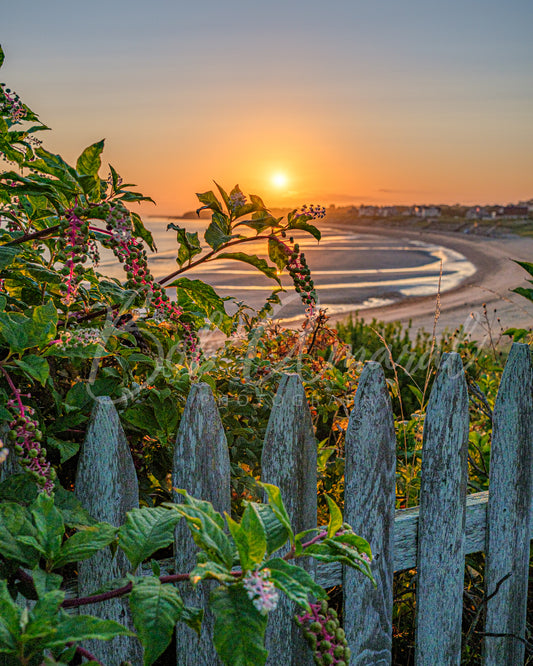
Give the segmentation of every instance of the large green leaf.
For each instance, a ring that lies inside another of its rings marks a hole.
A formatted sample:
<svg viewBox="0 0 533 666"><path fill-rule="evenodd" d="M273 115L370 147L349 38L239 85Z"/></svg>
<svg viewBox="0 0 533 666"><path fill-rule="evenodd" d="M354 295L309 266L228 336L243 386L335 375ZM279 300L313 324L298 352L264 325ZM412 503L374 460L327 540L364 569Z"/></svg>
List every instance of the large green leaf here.
<svg viewBox="0 0 533 666"><path fill-rule="evenodd" d="M226 520L232 536L235 542L239 554L241 565L243 571L249 571L254 569L263 561L267 548L267 540L264 526L257 512L254 504L250 503L246 506L240 524L235 521L228 515L226 515Z"/></svg>
<svg viewBox="0 0 533 666"><path fill-rule="evenodd" d="M204 193L197 193L196 195L200 202L204 204L203 208L208 208L212 210L217 212L222 213L222 208L220 203L216 197L213 191L209 191Z"/></svg>
<svg viewBox="0 0 533 666"><path fill-rule="evenodd" d="M20 632L20 618L22 610L13 600L8 590L6 580L0 579L0 603L1 607L0 618L0 653L14 653L17 648L18 637Z"/></svg>
<svg viewBox="0 0 533 666"><path fill-rule="evenodd" d="M270 505L264 504L256 504L255 508L263 524L267 540L267 551L269 555L281 548L285 544L289 538L289 532L286 526L275 514Z"/></svg>
<svg viewBox="0 0 533 666"><path fill-rule="evenodd" d="M270 571L270 577L277 588L282 590L289 598L309 610L308 596L311 595L318 599L326 598L327 594L323 588L315 582L311 575L302 568L296 565L292 565L281 558L272 558L265 565Z"/></svg>
<svg viewBox="0 0 533 666"><path fill-rule="evenodd" d="M49 376L50 372L48 361L43 357L32 354L28 354L21 360L14 359L13 363L32 379L36 380L43 386L44 386Z"/></svg>
<svg viewBox="0 0 533 666"><path fill-rule="evenodd" d="M233 563L234 549L224 530L225 524L221 515L215 511L209 502L192 498L185 490L175 489L184 497L183 504L171 504L167 505L185 517L195 542L200 548L204 549L212 560L230 569Z"/></svg>
<svg viewBox="0 0 533 666"><path fill-rule="evenodd" d="M63 543L59 552L54 558L53 564L53 568L59 568L67 563L81 561L89 558L95 553L113 542L118 529L106 523L99 523L95 526L85 528L77 532L69 538Z"/></svg>
<svg viewBox="0 0 533 666"><path fill-rule="evenodd" d="M96 176L101 166L101 154L104 148L104 139L87 147L78 158L76 166L76 170L83 175Z"/></svg>
<svg viewBox="0 0 533 666"><path fill-rule="evenodd" d="M210 595L211 609L215 618L213 641L218 654L226 666L261 666L265 664L268 653L264 646L264 638L267 622L267 617L258 612L241 584L216 588Z"/></svg>
<svg viewBox="0 0 533 666"><path fill-rule="evenodd" d="M0 502L0 554L7 559L10 559L31 568L35 567L39 559L39 552L34 546L28 545L20 542L19 539L23 537L31 537L36 538L37 532L31 521L27 509L14 502L6 501Z"/></svg>
<svg viewBox="0 0 533 666"><path fill-rule="evenodd" d="M55 507L53 498L44 493L40 493L30 507L33 519L37 532L36 537L42 548L43 555L49 560L53 561L59 552L65 530L63 518L60 511Z"/></svg>
<svg viewBox="0 0 533 666"><path fill-rule="evenodd" d="M156 577L147 577L134 585L129 597L129 601L135 627L144 649L144 666L150 666L163 653L170 642L176 624L180 618L183 608L183 602L176 588L169 584L162 585Z"/></svg>
<svg viewBox="0 0 533 666"><path fill-rule="evenodd" d="M212 220L204 234L204 238L206 242L212 249L217 250L232 239L231 230L228 218L223 214L215 212L212 216Z"/></svg>
<svg viewBox="0 0 533 666"><path fill-rule="evenodd" d="M210 320L214 321L220 330L227 334L231 332L232 320L225 310L225 299L221 298L211 286L200 280L191 280L185 277L177 279L168 286L176 287L178 304L184 304L184 301L190 299Z"/></svg>
<svg viewBox="0 0 533 666"><path fill-rule="evenodd" d="M313 225L310 224L306 221L296 218L298 219L294 219L288 224L287 229L297 229L305 231L309 233L313 236L320 242L321 237L321 233L319 229Z"/></svg>
<svg viewBox="0 0 533 666"><path fill-rule="evenodd" d="M276 270L276 269L269 265L267 261L255 255L251 255L240 252L228 252L219 254L217 259L230 259L240 261L251 265L258 269L268 277L275 280L279 284L281 284L280 279Z"/></svg>
<svg viewBox="0 0 533 666"><path fill-rule="evenodd" d="M179 245L178 255L176 261L181 266L186 262L188 262L196 255L202 251L199 239L198 238L198 232L188 232L183 228L171 222L167 227L167 229L174 229L177 233L177 241Z"/></svg>
<svg viewBox="0 0 533 666"><path fill-rule="evenodd" d="M0 270L5 268L11 264L14 260L17 255L21 253L22 249L20 246L0 246Z"/></svg>
<svg viewBox="0 0 533 666"><path fill-rule="evenodd" d="M269 504L279 521L283 524L289 534L289 538L292 545L294 542L294 533L292 529L289 517L283 502L279 488L275 485L264 483L260 483L261 487L266 491L269 500Z"/></svg>
<svg viewBox="0 0 533 666"><path fill-rule="evenodd" d="M43 648L48 648L61 647L70 642L78 642L86 640L110 640L116 636L122 635L127 636L134 636L136 635L117 622L110 620L103 620L92 616L80 615L69 616L65 614L65 618L58 624L55 632L47 639L43 643Z"/></svg>
<svg viewBox="0 0 533 666"><path fill-rule="evenodd" d="M119 545L125 553L134 569L156 551L167 546L174 541L174 529L181 516L175 512L161 507L151 508L134 509L127 513L126 522L119 528Z"/></svg>
<svg viewBox="0 0 533 666"><path fill-rule="evenodd" d="M329 537L333 537L341 528L343 524L343 519L342 512L333 500L333 499L326 495L328 506L330 513L330 518L328 526L327 535Z"/></svg>
<svg viewBox="0 0 533 666"><path fill-rule="evenodd" d="M285 245L280 240L273 236L270 236L268 242L268 251L270 260L274 262L280 271L286 267L288 261L288 257L286 251Z"/></svg>

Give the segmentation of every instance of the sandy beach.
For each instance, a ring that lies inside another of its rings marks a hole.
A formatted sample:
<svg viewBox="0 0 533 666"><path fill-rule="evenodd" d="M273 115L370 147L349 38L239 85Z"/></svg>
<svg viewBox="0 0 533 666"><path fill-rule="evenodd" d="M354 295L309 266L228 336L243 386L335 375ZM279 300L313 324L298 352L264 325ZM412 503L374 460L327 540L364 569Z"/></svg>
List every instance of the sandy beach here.
<svg viewBox="0 0 533 666"><path fill-rule="evenodd" d="M452 232L436 232L392 229L381 226L364 227L354 226L349 229L361 233L384 234L404 239L413 239L441 245L461 253L476 266L476 272L457 287L441 294L436 332L440 333L446 329L452 331L462 325L472 338L481 341L488 339L489 333L496 340L500 337L501 332L511 327L533 328L533 303L510 290L518 286L528 286L526 271L516 264L513 259L533 262L533 238L508 235L493 237L477 235L469 236ZM386 322L399 320L405 323L411 320L414 328L422 328L433 331L437 298L433 296L411 297L390 305L362 310L358 314L367 322L374 318ZM345 320L348 314L331 315L331 322ZM338 228L346 229L346 225Z"/></svg>

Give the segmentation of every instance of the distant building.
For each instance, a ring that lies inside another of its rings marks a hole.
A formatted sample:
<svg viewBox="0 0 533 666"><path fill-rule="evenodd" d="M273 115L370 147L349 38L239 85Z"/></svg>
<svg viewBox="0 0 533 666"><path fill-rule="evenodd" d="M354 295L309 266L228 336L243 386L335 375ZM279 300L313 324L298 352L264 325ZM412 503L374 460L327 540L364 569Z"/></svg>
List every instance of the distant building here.
<svg viewBox="0 0 533 666"><path fill-rule="evenodd" d="M516 218L527 217L529 211L528 206L509 205L504 207L502 213L504 217L512 218Z"/></svg>
<svg viewBox="0 0 533 666"><path fill-rule="evenodd" d="M426 218L430 218L439 217L441 214L441 208L436 206L414 206L414 214L418 217Z"/></svg>

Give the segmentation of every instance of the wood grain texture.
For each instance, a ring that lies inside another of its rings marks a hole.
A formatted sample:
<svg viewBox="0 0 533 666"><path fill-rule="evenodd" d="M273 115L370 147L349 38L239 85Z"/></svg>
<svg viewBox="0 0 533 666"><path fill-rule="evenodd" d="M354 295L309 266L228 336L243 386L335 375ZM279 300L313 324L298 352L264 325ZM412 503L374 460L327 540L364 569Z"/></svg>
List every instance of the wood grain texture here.
<svg viewBox="0 0 533 666"><path fill-rule="evenodd" d="M486 570L486 592L488 599L485 631L489 633L510 634L525 639L526 613L531 527L531 515L533 464L533 369L528 345L515 343L512 347L502 378L493 414L493 431L491 451L488 515L488 528ZM524 643L512 637L486 637L485 642L485 663L489 666L524 663ZM509 573L509 578L502 583L495 595L499 581Z"/></svg>
<svg viewBox="0 0 533 666"><path fill-rule="evenodd" d="M443 355L428 404L424 427L421 480L417 577L416 662L418 666L445 666L460 663L462 604L464 577L464 536L467 474L467 449L469 432L468 393L460 356L453 352Z"/></svg>
<svg viewBox="0 0 533 666"><path fill-rule="evenodd" d="M97 397L95 401L87 434L80 454L75 485L75 492L83 507L97 519L119 527L124 522L127 511L139 506L138 483L131 454L113 402L107 397ZM110 579L122 577L131 570L129 563L120 550L114 558L109 548L78 564L78 591L82 597L93 592ZM118 664L123 660L130 660L134 666L142 665L142 647L135 638L118 637L110 641L88 641L84 645L105 664ZM115 599L96 605L83 607L83 614L93 614L106 619L112 619L134 630L126 599Z"/></svg>
<svg viewBox="0 0 533 666"><path fill-rule="evenodd" d="M279 487L295 533L317 526L317 447L309 408L301 381L297 374L288 374L283 376L278 389L266 431L262 457L262 480ZM293 621L295 606L282 596L278 608L269 615L266 643L269 654L267 662L268 666L302 666L313 663L310 651L304 642L299 629ZM303 565L310 571L314 570L314 562L308 562ZM286 657L292 653L292 660Z"/></svg>
<svg viewBox="0 0 533 666"><path fill-rule="evenodd" d="M349 646L352 651L351 663L360 666L374 666L391 664L392 636L394 523L396 454L396 439L390 398L383 371L377 362L369 362L365 366L360 378L346 434L345 445L345 521L351 525L355 532L369 541L373 556L372 569L377 585L375 589L370 580L358 572L346 566L344 573L344 627Z"/></svg>
<svg viewBox="0 0 533 666"><path fill-rule="evenodd" d="M191 496L211 502L217 511L231 513L230 464L227 443L219 413L210 387L203 382L192 386L180 424L174 450L172 480L173 488L185 489ZM180 585L180 592L186 604L202 608L206 611L200 640L193 631L180 622L176 643L177 664L184 666L214 666L220 663L211 639L215 620L208 609L208 596L214 584L202 584L195 591L190 584ZM183 519L176 528L175 547L176 571L189 573L195 565L197 548ZM181 503L181 495L174 492L173 502Z"/></svg>
<svg viewBox="0 0 533 666"><path fill-rule="evenodd" d="M0 439L4 444L5 448L10 449L6 460L0 464L0 483L6 480L9 476L23 472L23 468L19 465L16 454L12 449L13 445L9 443L8 435L10 428L8 423L2 423L0 426Z"/></svg>

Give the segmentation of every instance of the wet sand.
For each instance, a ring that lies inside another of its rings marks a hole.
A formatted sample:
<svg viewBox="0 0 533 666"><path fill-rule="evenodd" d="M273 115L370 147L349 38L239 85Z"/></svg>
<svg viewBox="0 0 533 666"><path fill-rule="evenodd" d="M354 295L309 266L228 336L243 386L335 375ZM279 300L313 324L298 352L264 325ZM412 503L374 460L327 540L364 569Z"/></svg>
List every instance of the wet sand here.
<svg viewBox="0 0 533 666"><path fill-rule="evenodd" d="M459 233L400 230L376 226L369 227L336 225L340 230L361 233L384 234L407 240L413 239L444 246L460 252L476 267L477 271L457 287L441 294L438 308L440 313L435 326L435 314L438 295L406 298L400 301L386 306L361 310L358 315L366 321L370 321L374 318L384 322L399 321L406 323L411 320L413 328L423 328L431 332L434 327L438 335L446 329L452 331L462 325L472 338L479 341L488 341L489 334L497 341L502 331L511 327L533 328L533 303L510 290L518 286L529 286L526 271L516 264L512 259L533 262L533 238L510 235L494 237L480 236L467 236ZM331 315L330 323L346 320L348 313Z"/></svg>

